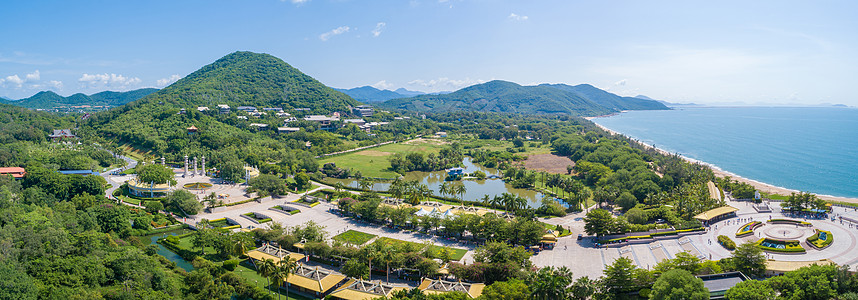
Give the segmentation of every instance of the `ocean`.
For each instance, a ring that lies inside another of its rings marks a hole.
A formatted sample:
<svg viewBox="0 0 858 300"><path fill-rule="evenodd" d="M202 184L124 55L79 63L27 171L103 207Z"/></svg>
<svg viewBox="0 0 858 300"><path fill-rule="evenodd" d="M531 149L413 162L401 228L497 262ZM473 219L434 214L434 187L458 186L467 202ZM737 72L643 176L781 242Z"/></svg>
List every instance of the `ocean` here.
<svg viewBox="0 0 858 300"><path fill-rule="evenodd" d="M661 111L629 111L614 116L592 119L595 123L655 147L715 166L725 171L753 180L785 188L841 197L858 198L858 109L847 108L779 107L695 107Z"/></svg>

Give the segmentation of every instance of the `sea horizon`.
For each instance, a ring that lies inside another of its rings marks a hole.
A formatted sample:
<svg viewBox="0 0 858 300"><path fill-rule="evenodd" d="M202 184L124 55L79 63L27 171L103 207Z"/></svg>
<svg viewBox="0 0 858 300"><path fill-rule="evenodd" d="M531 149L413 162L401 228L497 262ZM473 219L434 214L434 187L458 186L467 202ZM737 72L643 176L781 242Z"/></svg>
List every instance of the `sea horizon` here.
<svg viewBox="0 0 858 300"><path fill-rule="evenodd" d="M791 192L811 192L822 197L848 199L858 199L858 183L849 181L857 175L848 167L858 164L858 135L847 128L858 128L858 109L850 107L793 106L682 106L660 111L625 111L617 114L592 118L593 122L603 128L626 136L640 143L671 154L677 154L690 161L704 164L725 175L773 188L781 194ZM786 151L771 143L794 141L793 147ZM814 140L805 140L811 132L823 133ZM716 141L726 141L722 146L723 151L712 150L718 145ZM820 151L820 147L831 149L842 149L838 152ZM680 124L694 124L697 126L673 126ZM712 136L711 140L700 137L704 135ZM734 152L727 156L722 152ZM809 155L812 160L803 160ZM764 127L749 126L756 124Z"/></svg>

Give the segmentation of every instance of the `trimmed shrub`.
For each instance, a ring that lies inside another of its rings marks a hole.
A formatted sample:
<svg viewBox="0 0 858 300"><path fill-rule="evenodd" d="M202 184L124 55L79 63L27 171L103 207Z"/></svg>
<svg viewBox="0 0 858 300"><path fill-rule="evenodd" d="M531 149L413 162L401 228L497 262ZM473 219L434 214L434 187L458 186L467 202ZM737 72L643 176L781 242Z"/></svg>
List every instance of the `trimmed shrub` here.
<svg viewBox="0 0 858 300"><path fill-rule="evenodd" d="M234 271L237 266L238 266L239 262L239 260L234 260L227 260L223 262L223 266L226 270L230 271Z"/></svg>
<svg viewBox="0 0 858 300"><path fill-rule="evenodd" d="M717 238L719 244L720 244L724 247L729 250L734 250L736 246L735 242L728 237L723 235L719 235Z"/></svg>

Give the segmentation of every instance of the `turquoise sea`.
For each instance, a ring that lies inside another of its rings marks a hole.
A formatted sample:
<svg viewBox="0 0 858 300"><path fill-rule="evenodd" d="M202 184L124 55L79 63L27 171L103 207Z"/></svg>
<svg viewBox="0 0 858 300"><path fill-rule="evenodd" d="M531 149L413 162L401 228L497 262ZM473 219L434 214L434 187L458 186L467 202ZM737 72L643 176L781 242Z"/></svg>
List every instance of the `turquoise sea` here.
<svg viewBox="0 0 858 300"><path fill-rule="evenodd" d="M593 119L597 124L663 150L707 163L739 176L781 187L827 195L858 198L858 109L847 108L773 107L701 107L697 108L678 108L667 111L631 111L608 117Z"/></svg>

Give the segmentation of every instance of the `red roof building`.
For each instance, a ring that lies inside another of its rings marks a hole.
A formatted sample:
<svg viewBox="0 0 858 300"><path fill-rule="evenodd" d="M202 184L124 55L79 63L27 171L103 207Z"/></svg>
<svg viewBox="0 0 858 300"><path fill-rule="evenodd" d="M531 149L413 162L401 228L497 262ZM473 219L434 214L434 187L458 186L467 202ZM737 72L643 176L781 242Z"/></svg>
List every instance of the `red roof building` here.
<svg viewBox="0 0 858 300"><path fill-rule="evenodd" d="M24 168L18 167L3 167L1 168L0 169L0 175L11 175L14 179L19 179L23 178L26 174L26 172Z"/></svg>

